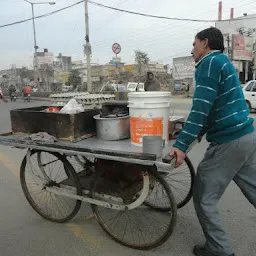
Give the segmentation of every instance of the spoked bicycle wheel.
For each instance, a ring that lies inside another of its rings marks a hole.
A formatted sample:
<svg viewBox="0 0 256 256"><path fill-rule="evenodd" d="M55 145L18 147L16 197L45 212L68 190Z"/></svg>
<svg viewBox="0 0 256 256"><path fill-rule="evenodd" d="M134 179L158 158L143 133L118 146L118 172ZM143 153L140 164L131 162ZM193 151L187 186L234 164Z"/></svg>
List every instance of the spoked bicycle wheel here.
<svg viewBox="0 0 256 256"><path fill-rule="evenodd" d="M79 210L81 205L81 201L70 198L66 196L63 196L47 191L47 188L69 188L74 193L78 195L82 195L82 190L77 175L72 167L65 157L58 153L38 151L32 151L28 163L26 155L22 162L20 174L21 185L26 198L35 211L44 218L51 221L60 223L65 222L73 218Z"/></svg>
<svg viewBox="0 0 256 256"><path fill-rule="evenodd" d="M93 164L95 160L95 158L93 157L87 157L76 155L78 156L74 156L75 160L82 166L86 165L84 164L90 164L88 163Z"/></svg>
<svg viewBox="0 0 256 256"><path fill-rule="evenodd" d="M67 156L67 159L73 167L77 173L83 172L89 175L91 175L94 165L94 158L91 157L89 158L81 156L74 155L71 155Z"/></svg>
<svg viewBox="0 0 256 256"><path fill-rule="evenodd" d="M148 186L156 185L161 188L164 195L162 202L171 211L167 212L161 212L146 206L142 203L136 208L129 210L119 210L107 208L96 205L92 205L92 209L96 219L105 232L117 242L125 246L137 249L144 250L151 249L161 245L170 237L176 224L177 212L176 203L170 188L164 179L153 169L148 171L146 175L149 175L150 185ZM97 173L97 176L92 187L92 198L97 199L102 198L103 194L105 197L107 202L118 203L123 206L133 203L140 195L143 187L143 179L138 180L129 186L124 187L123 182L113 182L112 185L110 180L106 180L106 175ZM151 198L150 191L147 196L149 201ZM144 175L142 171L135 176Z"/></svg>
<svg viewBox="0 0 256 256"><path fill-rule="evenodd" d="M174 169L168 173L164 173L162 172L163 177L170 187L172 191L175 198L177 204L177 208L181 208L187 204L190 200L192 197L192 192L195 176L195 171L193 166L189 158L186 155L184 163L179 167ZM160 188L155 187L153 192L155 195L155 199L154 201L150 201L146 200L145 203L148 206L159 210L160 211L168 211L171 209L163 205L161 205L162 194L158 192Z"/></svg>

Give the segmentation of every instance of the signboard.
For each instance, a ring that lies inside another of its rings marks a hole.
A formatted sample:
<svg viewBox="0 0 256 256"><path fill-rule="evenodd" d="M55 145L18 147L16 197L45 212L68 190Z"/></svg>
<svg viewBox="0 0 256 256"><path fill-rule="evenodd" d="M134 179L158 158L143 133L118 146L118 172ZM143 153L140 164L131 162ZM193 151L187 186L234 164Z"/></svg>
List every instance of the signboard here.
<svg viewBox="0 0 256 256"><path fill-rule="evenodd" d="M121 48L120 44L116 43L115 42L112 46L112 50L115 54L119 54L121 52Z"/></svg>
<svg viewBox="0 0 256 256"><path fill-rule="evenodd" d="M173 61L173 78L176 80L182 80L188 78L193 78L194 76L195 67L195 63L194 59L190 56L186 57L174 58Z"/></svg>
<svg viewBox="0 0 256 256"><path fill-rule="evenodd" d="M84 54L87 55L91 54L92 52L91 45L89 44L85 44L84 47Z"/></svg>
<svg viewBox="0 0 256 256"><path fill-rule="evenodd" d="M68 77L69 79L70 72L60 72L56 74L55 77L56 82L64 83L68 82Z"/></svg>
<svg viewBox="0 0 256 256"><path fill-rule="evenodd" d="M232 52L234 61L235 60L244 60L251 61L253 57L253 37L250 37L242 35L233 35L233 50Z"/></svg>
<svg viewBox="0 0 256 256"><path fill-rule="evenodd" d="M135 71L135 65L126 65L123 67L124 71L125 71L134 73Z"/></svg>

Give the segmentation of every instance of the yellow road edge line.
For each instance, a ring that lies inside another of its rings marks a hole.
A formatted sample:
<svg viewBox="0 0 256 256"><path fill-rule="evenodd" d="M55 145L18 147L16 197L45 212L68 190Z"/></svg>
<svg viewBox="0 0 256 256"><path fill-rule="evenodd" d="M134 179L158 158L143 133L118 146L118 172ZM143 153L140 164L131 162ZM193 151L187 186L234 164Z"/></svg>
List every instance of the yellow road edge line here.
<svg viewBox="0 0 256 256"><path fill-rule="evenodd" d="M0 163L4 165L9 171L11 171L14 176L19 177L20 170L16 165L12 163L6 155L1 152L0 153Z"/></svg>
<svg viewBox="0 0 256 256"><path fill-rule="evenodd" d="M79 225L71 223L68 223L64 225L68 228L75 237L82 241L87 245L90 250L99 250L101 247L99 240L95 237L84 232ZM1 152L0 153L0 163L6 167L15 177L19 177L20 170L16 165L11 162L7 155L6 155ZM93 219L94 215L89 215L84 218L87 220Z"/></svg>

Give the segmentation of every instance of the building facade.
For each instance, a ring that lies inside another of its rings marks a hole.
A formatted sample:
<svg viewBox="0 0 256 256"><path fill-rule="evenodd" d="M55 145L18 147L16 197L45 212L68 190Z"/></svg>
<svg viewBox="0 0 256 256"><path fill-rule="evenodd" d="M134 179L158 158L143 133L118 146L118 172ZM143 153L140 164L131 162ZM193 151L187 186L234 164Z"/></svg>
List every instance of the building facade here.
<svg viewBox="0 0 256 256"><path fill-rule="evenodd" d="M224 36L225 52L230 58L237 70L241 82L244 83L249 80L255 79L256 75L256 62L255 58L256 42L256 14L252 15L248 15L244 14L244 16L233 19L227 20L220 20L216 22L216 27L221 30Z"/></svg>

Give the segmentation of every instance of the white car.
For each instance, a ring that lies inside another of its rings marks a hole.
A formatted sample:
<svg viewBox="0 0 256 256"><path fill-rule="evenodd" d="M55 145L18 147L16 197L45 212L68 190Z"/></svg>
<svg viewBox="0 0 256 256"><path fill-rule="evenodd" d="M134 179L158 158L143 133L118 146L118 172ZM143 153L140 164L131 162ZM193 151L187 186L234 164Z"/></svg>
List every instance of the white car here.
<svg viewBox="0 0 256 256"><path fill-rule="evenodd" d="M129 82L127 86L127 90L132 92L137 91L145 91L144 88L144 83L141 83Z"/></svg>
<svg viewBox="0 0 256 256"><path fill-rule="evenodd" d="M122 92L126 91L126 86L122 84L105 84L100 90L100 92Z"/></svg>
<svg viewBox="0 0 256 256"><path fill-rule="evenodd" d="M256 109L256 80L251 80L253 81L249 81L243 88L244 95L247 103L247 105L250 110L252 109Z"/></svg>

